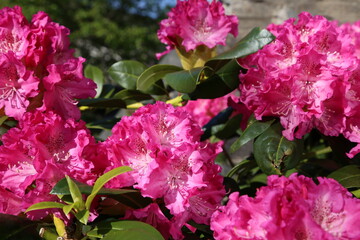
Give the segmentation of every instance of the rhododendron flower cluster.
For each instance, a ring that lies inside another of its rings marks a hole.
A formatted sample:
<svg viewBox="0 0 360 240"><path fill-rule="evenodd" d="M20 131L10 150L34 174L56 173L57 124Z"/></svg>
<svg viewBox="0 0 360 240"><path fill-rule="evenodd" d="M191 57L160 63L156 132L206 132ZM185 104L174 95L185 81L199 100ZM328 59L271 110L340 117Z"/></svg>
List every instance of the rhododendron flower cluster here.
<svg viewBox="0 0 360 240"><path fill-rule="evenodd" d="M211 229L214 230L214 236L216 240L247 239L269 240L306 239L322 239L326 240L341 239L360 239L360 229L355 227L360 219L358 212L360 211L360 199L355 198L335 180L326 178L318 178L319 184L315 184L311 178L293 174L288 178L281 176L273 175L268 177L268 186L262 187L257 191L255 199L246 195L240 196L238 192L232 193L226 206L220 207L218 211L213 214L211 221Z"/></svg>
<svg viewBox="0 0 360 240"><path fill-rule="evenodd" d="M32 204L43 201L55 201L58 199L56 195L49 195L51 190L59 180L63 178L67 175L83 183L91 184L95 181L97 176L91 172L94 168L93 163L84 159L82 155L83 151L86 146L95 142L94 138L90 134L83 121L77 122L71 119L64 120L62 117L52 112L43 113L39 111L29 113L25 113L18 126L10 129L7 133L2 136L1 140L3 144L0 148L0 191L2 192L0 202L0 212L10 214L18 214L25 211ZM46 216L46 212L42 211L38 213L38 217L42 217ZM29 212L30 215L35 212Z"/></svg>
<svg viewBox="0 0 360 240"><path fill-rule="evenodd" d="M290 19L279 25L270 24L268 28L276 37L275 42L266 46L258 52L239 61L248 71L244 74L240 74L241 101L253 112L258 120L265 116L278 116L284 129L283 134L289 140L301 137L315 127L323 134L329 136L337 136L342 134L351 141L359 143L358 130L359 126L358 117L359 107L358 94L359 68L360 64L355 52L354 39L333 21L329 21L321 16L313 16L309 13L303 12L298 16L298 20ZM352 157L360 151L360 147L356 146L348 155Z"/></svg>
<svg viewBox="0 0 360 240"><path fill-rule="evenodd" d="M75 58L73 55L73 50L69 49L70 42L68 37L69 33L68 29L56 23L52 22L46 13L40 12L33 16L32 20L28 22L23 15L20 7L16 6L13 8L4 8L0 10L0 60L1 64L0 71L1 78L0 83L0 108L4 108L5 114L18 120L22 117L25 112L38 108L42 110L53 111L66 118L73 117L71 118L80 119L80 112L76 105L76 99L81 98L86 98L95 96L95 92L96 84L91 80L84 77L82 71L82 64L85 60L82 58Z"/></svg>
<svg viewBox="0 0 360 240"><path fill-rule="evenodd" d="M236 37L238 33L238 18L233 15L229 16L225 15L223 6L221 2L214 0L210 3L206 0L178 0L176 5L168 14L169 19L165 19L160 22L160 28L158 32L158 37L161 42L167 45L167 51L156 55L160 57L177 47L183 47L187 51L194 50L199 46L204 45L210 49L216 47L216 45L225 45L226 36L230 33Z"/></svg>
<svg viewBox="0 0 360 240"><path fill-rule="evenodd" d="M124 117L114 127L111 135L104 143L112 167L127 165L134 170L119 177L110 184L117 187L132 186L140 190L143 196L155 199L163 198L166 207L174 217L171 220L174 227L171 233L175 238L181 238L180 229L190 218L199 223L208 223L211 215L219 205L225 193L222 184L223 178L219 175L220 167L214 163L215 156L221 151L219 145L206 142L200 142L200 137L202 133L200 126L192 119L184 109L174 107L161 102L151 105L147 105L137 110L132 116Z"/></svg>

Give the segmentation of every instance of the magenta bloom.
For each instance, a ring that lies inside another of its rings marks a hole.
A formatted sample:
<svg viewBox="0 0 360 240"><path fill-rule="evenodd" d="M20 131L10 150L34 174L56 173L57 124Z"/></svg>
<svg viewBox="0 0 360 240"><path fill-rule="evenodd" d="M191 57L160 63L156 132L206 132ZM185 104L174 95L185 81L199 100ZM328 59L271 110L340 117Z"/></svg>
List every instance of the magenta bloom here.
<svg viewBox="0 0 360 240"><path fill-rule="evenodd" d="M88 79L83 76L83 68L82 63L86 60L82 58L71 58L66 63L59 65L52 64L47 67L49 75L43 78L43 82L45 90L43 100L44 104L41 109L55 112L66 118L80 119L80 112L78 108L76 99L88 98L89 97L94 97L96 93L95 89L97 85L92 80Z"/></svg>
<svg viewBox="0 0 360 240"><path fill-rule="evenodd" d="M211 215L219 205L225 193L222 183L223 179L219 174L221 170L214 162L215 157L221 150L219 144L213 144L199 141L202 133L200 128L183 108L175 108L171 105L160 102L151 105L147 105L137 110L132 116L124 117L112 129L113 134L104 143L107 148L107 154L111 167L127 165L135 170L120 176L112 183L112 187L134 186L140 190L143 196L150 197L154 199L163 198L166 207L174 217L170 220L180 229L190 218L199 223L209 223ZM180 235L175 230L171 232L172 236L178 239Z"/></svg>
<svg viewBox="0 0 360 240"><path fill-rule="evenodd" d="M186 51L195 50L196 47L203 45L211 49L218 45L225 45L225 41L228 34L230 33L237 37L238 31L238 21L237 17L232 15L230 16L225 15L223 6L221 2L214 0L210 3L205 0L188 0L184 1L178 0L176 5L168 14L169 19L165 19L160 22L160 28L158 31L158 37L162 43L167 44L167 51L157 55L158 58L167 53L173 48L183 46Z"/></svg>
<svg viewBox="0 0 360 240"><path fill-rule="evenodd" d="M327 240L344 239L360 239L360 230L353 227L360 219L357 213L360 209L360 200L355 198L335 180L326 178L318 178L319 184L317 185L309 178L293 174L288 178L275 175L268 177L268 186L262 187L258 190L255 198L251 198L245 195L239 197L237 193L231 194L227 205L219 208L213 215L211 221L211 229L214 230L214 236L217 240L222 239L226 240L237 239L279 240L296 239L323 239Z"/></svg>
<svg viewBox="0 0 360 240"><path fill-rule="evenodd" d="M328 20L321 16L313 16L308 13L304 12L299 15L298 20L290 19L279 25L272 24L268 28L276 37L275 41L256 53L240 60L240 64L249 69L246 74L240 74L241 83L240 88L241 101L254 113L256 118L261 120L263 116L278 116L284 129L283 134L287 139L301 138L315 127L323 134L329 136L337 136L342 134L350 140L359 143L360 137L354 137L359 134L356 130L359 126L355 117L357 111L359 92L359 71L360 61L356 55L354 43L350 34L334 22ZM353 149L348 156L352 157L360 151L358 146L357 149Z"/></svg>
<svg viewBox="0 0 360 240"><path fill-rule="evenodd" d="M25 112L33 110L37 108L46 111L53 111L65 118L80 119L80 110L76 107L77 99L81 99L95 96L95 92L96 84L83 76L82 64L85 60L81 58L74 58L73 54L74 50L70 49L69 35L70 31L65 27L53 22L46 13L40 12L33 16L31 22L28 22L21 12L21 8L17 6L13 8L4 8L0 10L0 54L1 70L0 93L0 108L4 110L7 116L20 120Z"/></svg>
<svg viewBox="0 0 360 240"><path fill-rule="evenodd" d="M229 94L222 97L213 99L201 99L188 101L186 105L183 108L191 114L194 120L198 121L197 122L200 126L204 126L206 124L214 117L219 113L224 110L228 107L228 99L230 98L235 99L234 95Z"/></svg>
<svg viewBox="0 0 360 240"><path fill-rule="evenodd" d="M29 44L27 38L30 31L29 25L26 19L22 13L21 8L17 6L13 7L15 8L10 8L6 7L0 10L0 54L4 54L9 52L13 52L16 56L20 58L26 55L26 51Z"/></svg>
<svg viewBox="0 0 360 240"><path fill-rule="evenodd" d="M9 52L4 54L0 54L0 108L4 107L6 115L12 117L16 119L20 119L25 112L29 104L29 98L34 97L38 92L38 88L39 80L33 76L33 71L28 71L22 63L15 57L13 52Z"/></svg>
<svg viewBox="0 0 360 240"><path fill-rule="evenodd" d="M82 152L87 145L94 143L94 139L86 128L84 122L76 122L72 119L64 120L59 116L51 112L44 114L39 111L32 113L26 113L21 121L19 121L19 126L10 129L7 133L2 136L2 140L3 144L0 148L0 187L13 196L14 202L20 202L15 199L21 198L21 202L16 208L18 213L23 211L32 204L43 201L52 201L57 200L57 197L49 193L53 186L62 178L67 175L81 182L92 184L95 180L97 176L92 172L94 167L92 162L85 160L82 156ZM6 208L3 213L13 213L14 209Z"/></svg>

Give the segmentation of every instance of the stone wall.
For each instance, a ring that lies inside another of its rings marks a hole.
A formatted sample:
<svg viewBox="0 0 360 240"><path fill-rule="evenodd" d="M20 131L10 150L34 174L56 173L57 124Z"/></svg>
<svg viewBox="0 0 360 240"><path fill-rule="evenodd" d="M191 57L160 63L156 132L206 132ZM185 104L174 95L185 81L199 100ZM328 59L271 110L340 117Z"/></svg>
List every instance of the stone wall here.
<svg viewBox="0 0 360 240"><path fill-rule="evenodd" d="M243 36L256 26L265 27L270 23L274 23L278 24L289 18L297 16L301 11L307 11L314 15L322 15L332 20L337 20L342 23L345 22L353 22L360 19L360 0L225 0L223 1L226 8L227 14L236 14L239 18L239 37Z"/></svg>

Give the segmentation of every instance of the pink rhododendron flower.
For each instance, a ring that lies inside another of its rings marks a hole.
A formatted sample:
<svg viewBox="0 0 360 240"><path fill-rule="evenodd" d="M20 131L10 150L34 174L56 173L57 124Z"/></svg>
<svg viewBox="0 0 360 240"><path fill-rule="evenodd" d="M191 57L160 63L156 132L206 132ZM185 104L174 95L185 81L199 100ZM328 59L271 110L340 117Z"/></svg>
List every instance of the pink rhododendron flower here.
<svg viewBox="0 0 360 240"><path fill-rule="evenodd" d="M61 115L66 118L80 119L80 113L78 108L76 99L81 98L94 97L96 93L95 89L96 85L93 81L84 77L82 63L86 60L82 58L74 58L69 60L65 63L60 65L49 65L47 69L49 73L49 76L44 77L43 82L45 90L44 95L44 104L42 108L44 110L51 110Z"/></svg>
<svg viewBox="0 0 360 240"><path fill-rule="evenodd" d="M25 113L27 108L29 105L29 98L34 97L38 93L37 89L38 89L39 80L33 76L33 71L28 71L22 63L15 57L13 52L9 52L4 54L0 54L0 108L4 107L6 115L18 119Z"/></svg>
<svg viewBox="0 0 360 240"><path fill-rule="evenodd" d="M241 83L240 87L241 95L240 100L254 113L256 118L261 120L263 116L278 116L284 129L283 134L287 139L301 138L315 127L323 134L329 136L337 136L342 134L350 140L359 143L360 139L352 137L358 133L354 129L359 126L352 127L356 121L352 120L358 101L358 72L360 62L355 51L354 42L348 28L346 32L344 27L339 27L336 22L330 21L321 16L313 16L305 12L299 14L298 21L290 19L279 25L270 24L267 28L277 37L274 42L266 46L262 50L238 61L249 70L244 74L240 74ZM352 157L360 151L354 149L348 156Z"/></svg>
<svg viewBox="0 0 360 240"><path fill-rule="evenodd" d="M7 133L2 136L2 140L3 144L0 148L0 187L12 194L22 199L21 203L17 208L19 212L24 210L32 204L43 201L52 201L57 200L57 196L48 194L53 186L66 175L67 175L83 183L92 184L98 176L92 172L94 167L91 161L85 160L82 156L83 149L88 145L94 143L94 139L86 128L84 121L76 122L71 119L64 120L59 116L51 112L44 113L37 111L33 113L26 113L23 118L19 122L19 126L10 129ZM5 211L4 213L12 213L9 208L9 212Z"/></svg>
<svg viewBox="0 0 360 240"><path fill-rule="evenodd" d="M30 28L26 19L23 15L20 7L16 6L14 8L10 8L6 7L0 10L0 54L4 54L9 52L13 52L16 56L20 58L26 55L26 51L29 44L27 38L30 31Z"/></svg>
<svg viewBox="0 0 360 240"><path fill-rule="evenodd" d="M223 179L219 174L221 170L214 162L215 157L221 150L220 145L206 142L200 142L201 129L183 108L175 108L171 105L160 102L151 105L147 105L137 110L132 116L124 117L112 129L112 135L104 143L107 148L107 155L111 166L129 165L134 170L116 178L111 187L133 186L141 190L141 195L155 199L163 198L166 207L174 217L170 220L180 229L188 220L192 219L199 223L208 223L211 215L219 205L222 198L225 194L222 183ZM172 235L177 239L181 238L179 234L172 231Z"/></svg>
<svg viewBox="0 0 360 240"><path fill-rule="evenodd" d="M82 71L82 64L85 60L81 58L74 58L73 54L74 50L70 49L69 35L70 31L65 27L53 22L46 13L40 12L35 15L29 23L21 12L21 8L17 6L13 8L4 8L0 10L0 36L1 40L0 47L1 76L0 87L0 108L5 109L5 114L18 120L22 117L25 112L33 110L37 108L46 111L53 111L66 118L80 118L80 111L76 107L77 99L92 97L97 93L95 92L96 84L92 81L84 77Z"/></svg>
<svg viewBox="0 0 360 240"><path fill-rule="evenodd" d="M342 24L340 27L345 33L350 35L352 44L355 46L355 54L360 60L360 21L357 21L351 24L349 23Z"/></svg>
<svg viewBox="0 0 360 240"><path fill-rule="evenodd" d="M210 3L205 0L188 0L184 1L178 0L176 5L168 14L169 19L165 19L160 22L160 28L158 32L158 37L162 43L167 44L167 51L157 55L158 58L167 53L176 47L183 46L187 52L193 50L200 45L204 45L209 48L213 48L217 45L225 45L225 41L228 34L230 33L237 37L238 31L238 21L237 17L233 15L229 16L225 15L223 6L221 2L214 0Z"/></svg>
<svg viewBox="0 0 360 240"><path fill-rule="evenodd" d="M183 108L191 114L194 120L198 121L197 122L200 126L204 126L206 124L214 117L219 113L224 110L228 107L228 102L230 97L235 99L235 96L233 94L229 94L222 97L213 99L203 99L191 100L187 102L187 103Z"/></svg>
<svg viewBox="0 0 360 240"><path fill-rule="evenodd" d="M310 178L293 174L288 178L275 175L268 177L268 186L262 187L257 191L255 199L244 195L239 197L237 192L230 195L227 205L219 208L213 215L211 221L211 228L214 232L215 239L265 239L263 240L288 239L356 239L360 238L360 230L353 227L360 218L356 213L360 210L360 200L355 198L335 180L326 178L318 178L319 184L315 184Z"/></svg>

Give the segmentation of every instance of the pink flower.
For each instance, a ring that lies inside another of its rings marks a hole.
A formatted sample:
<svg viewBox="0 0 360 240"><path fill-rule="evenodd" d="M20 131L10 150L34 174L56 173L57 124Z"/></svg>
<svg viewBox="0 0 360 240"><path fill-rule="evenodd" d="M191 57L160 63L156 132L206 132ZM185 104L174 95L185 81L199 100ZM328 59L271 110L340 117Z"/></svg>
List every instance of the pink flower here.
<svg viewBox="0 0 360 240"><path fill-rule="evenodd" d="M213 0L210 4L207 0L189 0L184 1L178 0L176 5L168 14L169 18L161 21L158 36L161 42L167 45L167 51L156 55L159 58L175 47L184 47L186 51L194 50L199 46L204 45L210 49L216 47L216 45L225 45L226 36L230 33L237 37L238 31L238 21L237 17L232 15L230 16L225 15L223 6L221 2Z"/></svg>
<svg viewBox="0 0 360 240"><path fill-rule="evenodd" d="M0 47L0 54L4 54L9 52L13 52L17 58L21 58L26 55L26 50L29 44L27 37L30 31L29 23L24 16L20 7L16 6L14 8L10 8L6 7L0 10L0 40L1 38Z"/></svg>
<svg viewBox="0 0 360 240"><path fill-rule="evenodd" d="M9 52L4 54L0 54L0 108L5 108L5 114L18 120L20 119L26 111L29 104L29 98L33 97L38 94L38 90L39 80L33 76L33 71L28 71L21 61L16 58L13 52Z"/></svg>
<svg viewBox="0 0 360 240"><path fill-rule="evenodd" d="M41 110L53 111L65 118L69 118L80 119L80 111L78 108L76 99L81 99L90 97L94 97L96 93L95 89L97 85L92 80L88 79L83 76L83 68L82 63L86 60L82 58L72 58L65 63L60 65L50 64L47 68L49 75L43 78L43 82L45 90L43 100L44 103Z"/></svg>
<svg viewBox="0 0 360 240"><path fill-rule="evenodd" d="M214 162L215 157L221 150L219 144L213 144L205 142L200 142L201 129L183 108L175 108L171 105L160 102L151 105L147 105L139 109L131 116L122 118L120 122L116 124L112 130L113 134L104 143L107 149L107 155L109 159L109 165L116 166L129 165L134 170L127 174L123 174L112 183L112 187L131 186L140 189L142 195L155 199L162 198L173 217L172 222L180 229L190 218L199 223L208 223L211 215L219 205L222 198L225 194L222 183L223 179L219 174L221 170ZM174 234L179 238L183 235Z"/></svg>
<svg viewBox="0 0 360 240"><path fill-rule="evenodd" d="M352 195L336 181L332 179L322 178L318 178L319 184L317 185L309 178L293 174L288 178L274 175L268 177L268 186L262 187L258 190L255 198L251 198L245 195L239 197L237 192L232 194L226 206L220 207L218 211L213 214L211 221L211 228L214 232L215 239L285 239L356 239L360 238L360 230L353 228L353 224L360 219L355 213L360 210L360 200L352 197Z"/></svg>
<svg viewBox="0 0 360 240"><path fill-rule="evenodd" d="M201 99L189 101L187 103L183 108L190 113L200 126L204 126L206 124L214 117L219 113L224 110L228 107L228 102L229 98L235 99L235 95L229 94L222 97L213 99Z"/></svg>
<svg viewBox="0 0 360 240"><path fill-rule="evenodd" d="M256 118L261 120L263 116L278 116L284 129L283 134L287 139L301 138L315 127L323 134L329 136L337 136L342 134L351 141L359 143L360 138L356 137L358 133L355 129L359 128L357 121L353 117L357 112L359 90L358 85L360 61L357 56L354 37L355 33L346 25L340 28L336 22L331 22L320 16L313 16L308 13L304 12L299 15L297 23L294 19L290 19L279 25L271 25L267 28L277 37L275 41L254 54L238 61L249 70L244 74L240 74L241 86L240 84L241 100L248 108L254 112ZM360 148L356 147L348 154L351 158L358 152Z"/></svg>
<svg viewBox="0 0 360 240"><path fill-rule="evenodd" d="M67 175L83 183L92 184L95 180L97 175L93 173L93 163L82 158L83 150L87 145L94 143L94 138L90 136L90 132L85 127L85 122L76 122L72 119L64 120L59 116L51 112L43 113L37 111L33 113L26 113L23 118L19 121L19 126L10 129L7 133L2 136L2 140L3 144L0 148L0 186L16 196L22 198L21 206L16 207L23 211L32 204L43 201L52 201L57 200L57 196L48 194L53 186L62 178Z"/></svg>

